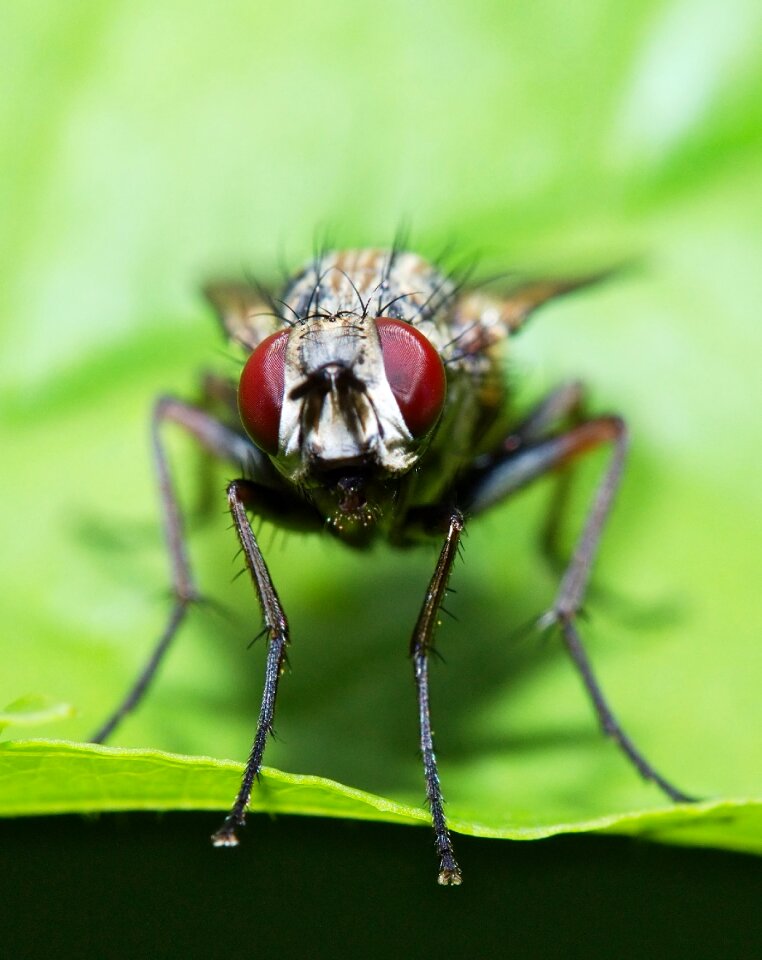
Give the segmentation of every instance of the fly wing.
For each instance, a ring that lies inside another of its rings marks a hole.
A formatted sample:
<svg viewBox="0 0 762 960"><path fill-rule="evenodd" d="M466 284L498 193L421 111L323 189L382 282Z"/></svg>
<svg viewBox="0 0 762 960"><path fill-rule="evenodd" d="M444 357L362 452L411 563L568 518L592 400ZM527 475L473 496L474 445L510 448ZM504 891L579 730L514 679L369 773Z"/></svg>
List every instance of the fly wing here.
<svg viewBox="0 0 762 960"><path fill-rule="evenodd" d="M247 283L236 281L214 281L204 286L203 293L216 312L225 334L233 341L251 351L269 335L286 325L284 319L277 309L277 304L272 302L267 292Z"/></svg>
<svg viewBox="0 0 762 960"><path fill-rule="evenodd" d="M451 353L447 358L448 362L476 357L482 354L486 355L494 345L520 330L528 317L541 306L551 300L603 281L620 272L621 267L576 277L536 279L520 283L503 295L487 293L479 288L464 292L455 303L452 319L453 336L450 342Z"/></svg>
<svg viewBox="0 0 762 960"><path fill-rule="evenodd" d="M615 270L606 270L598 273L568 278L540 279L529 281L508 292L499 302L501 322L505 325L509 333L513 333L521 327L529 315L548 301L602 281L612 276Z"/></svg>

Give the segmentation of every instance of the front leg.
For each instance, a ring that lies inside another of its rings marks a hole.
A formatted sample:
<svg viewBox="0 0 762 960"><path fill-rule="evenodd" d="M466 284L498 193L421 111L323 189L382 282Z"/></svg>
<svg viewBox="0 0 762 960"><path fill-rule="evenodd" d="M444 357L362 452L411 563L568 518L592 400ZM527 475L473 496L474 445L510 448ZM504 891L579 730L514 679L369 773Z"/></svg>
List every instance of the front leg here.
<svg viewBox="0 0 762 960"><path fill-rule="evenodd" d="M412 636L410 653L413 663L418 699L421 749L425 775L427 796L431 813L437 851L440 861L438 882L443 885L459 885L462 881L461 871L454 856L453 848L443 809L443 800L434 750L429 705L428 670L428 657L432 644L440 608L445 596L448 581L457 552L463 527L463 517L458 510L453 509L450 513L446 537Z"/></svg>
<svg viewBox="0 0 762 960"><path fill-rule="evenodd" d="M280 676L284 665L289 638L287 621L268 570L251 527L246 511L247 505L255 505L258 491L255 485L245 480L235 480L228 485L228 501L234 524L249 571L252 577L262 611L268 645L263 696L254 739L239 791L232 808L221 827L212 837L214 846L235 846L239 843L235 830L243 825L254 781L259 774L267 738L272 732L276 698Z"/></svg>

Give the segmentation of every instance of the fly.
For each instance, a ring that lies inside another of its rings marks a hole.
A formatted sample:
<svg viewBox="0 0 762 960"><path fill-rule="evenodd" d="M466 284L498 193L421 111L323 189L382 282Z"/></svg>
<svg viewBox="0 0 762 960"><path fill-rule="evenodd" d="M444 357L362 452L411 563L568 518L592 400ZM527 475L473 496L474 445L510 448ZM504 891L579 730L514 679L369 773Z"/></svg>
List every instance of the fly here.
<svg viewBox="0 0 762 960"><path fill-rule="evenodd" d="M204 382L207 406L164 396L157 401L152 416L152 438L171 565L174 602L169 620L151 656L129 692L93 739L102 742L139 702L198 594L188 560L180 511L160 430L169 420L183 428L214 456L235 465L239 476L226 487L229 510L261 608L268 645L263 696L251 751L233 808L212 838L215 846L236 846L273 722L276 697L290 637L287 619L251 525L250 515L301 531L327 532L352 547L363 547L380 538L400 548L435 537L442 545L410 642L420 728L420 748L442 885L459 885L462 879L446 821L432 735L428 668L438 617L466 522L540 477L564 469L591 450L607 444L612 452L553 602L538 624L558 629L603 728L644 778L657 784L674 802L691 800L656 771L620 727L596 679L576 626L599 541L622 473L628 441L626 423L616 415L585 417L582 386L576 382L555 389L523 418L514 415L503 374L503 348L534 310L599 278L589 277L528 282L499 298L466 286L412 252L369 249L322 253L289 281L279 297L244 284L216 284L206 290L228 337L248 354L237 384L209 376ZM227 411L221 418L207 411L212 400Z"/></svg>

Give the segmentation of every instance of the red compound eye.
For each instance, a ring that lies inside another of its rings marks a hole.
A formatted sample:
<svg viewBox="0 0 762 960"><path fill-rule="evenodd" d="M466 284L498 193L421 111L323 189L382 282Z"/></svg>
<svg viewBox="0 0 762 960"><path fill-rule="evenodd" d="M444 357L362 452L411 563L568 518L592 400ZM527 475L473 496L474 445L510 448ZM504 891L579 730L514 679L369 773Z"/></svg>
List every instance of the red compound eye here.
<svg viewBox="0 0 762 960"><path fill-rule="evenodd" d="M284 395L285 354L289 334L286 329L270 335L256 347L246 362L241 374L238 391L238 404L241 420L248 435L263 451L275 455L278 450L279 427Z"/></svg>
<svg viewBox="0 0 762 960"><path fill-rule="evenodd" d="M395 319L379 319L377 324L387 379L408 428L414 437L421 437L433 427L441 414L446 394L446 378L443 363L436 349L427 338L412 325Z"/></svg>

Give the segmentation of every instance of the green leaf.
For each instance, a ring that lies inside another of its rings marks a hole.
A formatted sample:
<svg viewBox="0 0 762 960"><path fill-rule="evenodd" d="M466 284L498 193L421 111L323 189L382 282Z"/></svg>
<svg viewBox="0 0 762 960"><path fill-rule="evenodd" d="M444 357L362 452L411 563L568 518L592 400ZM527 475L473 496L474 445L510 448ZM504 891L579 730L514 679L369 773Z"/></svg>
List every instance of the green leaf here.
<svg viewBox="0 0 762 960"><path fill-rule="evenodd" d="M32 740L5 743L0 750L0 814L8 816L127 810L224 810L237 787L244 765L210 758L182 756L154 750L113 748L90 744ZM547 823L508 816L500 822L486 824L450 816L449 825L453 831L474 836L518 840L540 839L562 833L594 832L644 836L654 840L712 846L762 853L762 802L726 800L668 806L663 809L631 812L566 823ZM319 777L286 773L266 767L254 792L250 809L254 812L339 817L422 825L429 822L428 810L399 803Z"/></svg>
<svg viewBox="0 0 762 960"><path fill-rule="evenodd" d="M632 457L598 561L583 629L598 675L625 728L661 772L707 803L670 810L600 735L579 685L557 644L517 635L552 599L556 582L535 548L550 491L545 483L472 523L449 607L459 620L442 626L431 683L440 772L454 828L487 835L605 829L759 851L761 785L759 534L762 524L759 347L762 291L762 62L757 54L762 14L753 2L562 2L368 5L232 2L223 13L179 3L51 3L5 8L1 36L0 169L5 192L0 231L0 441L3 454L3 662L0 703L35 689L77 707L77 716L34 731L85 740L118 701L148 655L167 614L168 566L162 544L146 429L153 397L168 391L193 398L200 370L237 371L196 291L211 274L277 276L279 259L296 267L326 224L336 245L388 244L401 219L413 223L411 246L432 257L452 239L464 256L479 250L483 276L510 269L567 273L628 261L638 265L617 280L544 309L514 345L509 373L522 408L562 379L583 378L591 388L591 409L621 411L633 429ZM438 548L352 554L339 544L263 529L262 546L292 625L293 641L267 760L279 768L354 785L352 789L269 771L267 789L292 811L421 819L422 786L408 641ZM196 756L245 758L258 714L263 650L246 646L260 628L255 599L245 578L231 583L235 545L224 515L225 468L209 470L190 443L172 438L172 459L190 516L190 551L201 589L232 612L194 611L142 707L119 730L113 741L139 752L40 743L3 745L0 810L38 814L47 795L65 809L225 807L235 790L239 766ZM594 462L576 484L569 536L578 527L602 462Z"/></svg>

